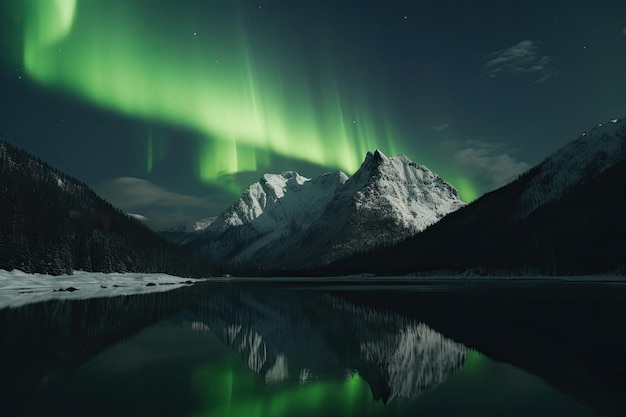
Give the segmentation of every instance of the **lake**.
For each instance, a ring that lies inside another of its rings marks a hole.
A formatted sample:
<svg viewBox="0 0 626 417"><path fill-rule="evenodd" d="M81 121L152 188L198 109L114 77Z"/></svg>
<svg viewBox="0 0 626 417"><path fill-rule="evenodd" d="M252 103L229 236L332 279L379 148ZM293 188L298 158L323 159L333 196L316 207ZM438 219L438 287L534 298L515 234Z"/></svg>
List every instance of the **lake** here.
<svg viewBox="0 0 626 417"><path fill-rule="evenodd" d="M626 286L616 283L532 281L421 281L417 284L402 280L359 282L351 281L237 281L201 283L164 292L99 298L51 300L0 310L0 402L5 416L317 416L626 416L626 361L622 360L626 347L623 325L625 314Z"/></svg>

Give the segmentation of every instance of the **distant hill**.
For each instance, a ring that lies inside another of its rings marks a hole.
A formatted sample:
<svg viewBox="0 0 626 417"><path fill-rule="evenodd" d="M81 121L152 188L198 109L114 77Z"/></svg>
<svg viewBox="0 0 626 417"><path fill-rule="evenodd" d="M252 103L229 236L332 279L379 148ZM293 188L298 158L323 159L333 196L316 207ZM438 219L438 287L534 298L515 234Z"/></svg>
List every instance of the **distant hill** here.
<svg viewBox="0 0 626 417"><path fill-rule="evenodd" d="M83 183L51 167L39 159L5 142L0 142L0 269L10 270L17 269L30 273L71 274L73 270L108 272L161 272L181 276L208 276L209 266L206 260L182 248L167 242L150 230L138 220L115 208L99 197Z"/></svg>
<svg viewBox="0 0 626 417"><path fill-rule="evenodd" d="M177 222L170 224L163 224L153 225L148 221L142 220L145 224L166 240L177 245L183 245L188 244L200 237L202 232L217 218L215 216L187 222Z"/></svg>
<svg viewBox="0 0 626 417"><path fill-rule="evenodd" d="M626 273L626 217L623 212L626 205L626 119L615 119L583 134L508 185L487 194L471 204L451 214L423 232L397 245L338 262L323 270L307 271L312 274L344 274L365 272L379 274L429 273L433 271L476 274L541 274L562 275L571 274Z"/></svg>

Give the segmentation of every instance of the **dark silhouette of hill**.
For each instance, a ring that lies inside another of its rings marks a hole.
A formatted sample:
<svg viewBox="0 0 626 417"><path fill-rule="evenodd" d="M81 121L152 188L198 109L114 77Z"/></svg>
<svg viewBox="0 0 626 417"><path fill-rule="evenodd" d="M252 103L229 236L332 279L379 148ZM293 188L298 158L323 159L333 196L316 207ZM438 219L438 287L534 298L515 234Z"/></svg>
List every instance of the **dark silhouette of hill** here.
<svg viewBox="0 0 626 417"><path fill-rule="evenodd" d="M0 269L11 270L16 268L28 273L71 274L73 270L105 272L161 272L181 276L208 276L210 267L203 258L183 248L167 242L149 229L138 220L132 218L100 198L85 184L55 169L28 153L5 142L0 142Z"/></svg>
<svg viewBox="0 0 626 417"><path fill-rule="evenodd" d="M558 199L537 208L527 217L516 219L515 214L519 208L519 196L536 174L537 168L531 170L507 186L488 194L471 204L449 215L423 232L395 246L376 250L336 263L323 270L311 271L306 273L325 275L368 273L393 275L434 271L467 272L478 274L549 274L554 275L612 273L626 273L626 217L623 212L626 201L626 160L623 160L590 180L576 185Z"/></svg>

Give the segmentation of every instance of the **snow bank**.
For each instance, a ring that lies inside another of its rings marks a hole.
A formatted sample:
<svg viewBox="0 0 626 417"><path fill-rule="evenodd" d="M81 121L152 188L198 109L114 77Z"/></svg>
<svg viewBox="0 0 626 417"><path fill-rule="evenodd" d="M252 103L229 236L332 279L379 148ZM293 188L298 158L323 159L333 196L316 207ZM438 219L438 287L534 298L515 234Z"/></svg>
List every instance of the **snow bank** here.
<svg viewBox="0 0 626 417"><path fill-rule="evenodd" d="M155 273L151 274L129 273L97 273L81 271L75 271L73 275L66 275L54 276L42 274L28 274L18 270L7 271L0 269L0 309L17 307L32 303L56 299L85 299L99 297L107 297L168 291L176 288L204 280L193 280L165 274Z"/></svg>

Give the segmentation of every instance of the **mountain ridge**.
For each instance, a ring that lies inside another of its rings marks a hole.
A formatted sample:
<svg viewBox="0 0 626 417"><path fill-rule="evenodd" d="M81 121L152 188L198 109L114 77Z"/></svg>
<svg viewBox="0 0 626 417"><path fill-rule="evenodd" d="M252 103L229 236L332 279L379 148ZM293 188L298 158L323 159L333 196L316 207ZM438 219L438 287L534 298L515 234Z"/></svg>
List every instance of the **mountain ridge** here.
<svg viewBox="0 0 626 417"><path fill-rule="evenodd" d="M362 165L351 178L338 170L312 179L304 177L293 171L287 171L280 174L266 174L247 188L239 199L219 216L193 245L210 254L216 262L224 262L230 267L246 268L250 270L270 268L296 269L306 265L321 265L380 244L399 241L422 230L448 213L465 205L454 188L423 165L416 164L403 155L388 158L379 150L367 153Z"/></svg>
<svg viewBox="0 0 626 417"><path fill-rule="evenodd" d="M573 275L604 273L626 273L626 263L620 254L626 247L626 218L620 213L626 200L626 119L616 119L570 142L510 183L481 197L415 236L395 246L372 251L364 255L339 261L325 269L310 269L301 273L315 275L336 275L362 273L372 273L382 275L427 274L439 271L455 274L500 275ZM542 189L555 183L558 192L545 194ZM616 150L611 155L606 149Z"/></svg>

